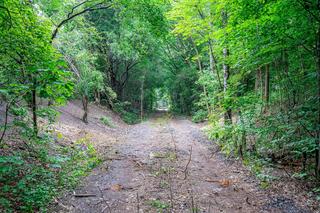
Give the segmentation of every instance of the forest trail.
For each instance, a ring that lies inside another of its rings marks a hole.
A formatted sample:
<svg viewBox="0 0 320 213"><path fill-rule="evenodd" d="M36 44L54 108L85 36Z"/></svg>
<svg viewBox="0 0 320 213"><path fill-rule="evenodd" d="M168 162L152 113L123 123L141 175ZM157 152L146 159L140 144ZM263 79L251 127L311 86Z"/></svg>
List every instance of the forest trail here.
<svg viewBox="0 0 320 213"><path fill-rule="evenodd" d="M239 162L228 160L218 152L217 153L201 131L203 125L195 124L183 118L172 118L164 114L158 114L152 118L142 123L128 127L120 127L120 131L113 134L116 139L113 145L104 152L104 162L89 175L74 192L70 192L59 198L50 210L52 212L81 212L85 213L106 212L193 212L215 212L310 212L301 207L303 202L300 198L293 200L280 195L273 196L265 190L259 189L259 184ZM105 130L97 128L92 124L88 127L95 131L90 133L92 137L99 137L103 143Z"/></svg>

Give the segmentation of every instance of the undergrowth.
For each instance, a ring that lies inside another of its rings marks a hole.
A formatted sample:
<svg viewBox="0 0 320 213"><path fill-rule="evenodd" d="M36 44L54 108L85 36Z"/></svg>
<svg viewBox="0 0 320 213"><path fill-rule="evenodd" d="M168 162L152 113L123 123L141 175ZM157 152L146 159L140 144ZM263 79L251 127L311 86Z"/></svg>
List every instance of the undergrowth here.
<svg viewBox="0 0 320 213"><path fill-rule="evenodd" d="M221 117L218 113L210 115L209 122L211 126L207 129L207 133L210 139L214 140L221 150L227 156L242 159L243 164L259 179L261 188L268 188L272 182L280 178L272 175L274 168L278 166L291 168L295 167L296 173L284 171L292 178L312 182L315 188L311 189L316 197L320 197L319 182L313 174L315 165L310 161L307 162L306 155L311 157L314 152L313 140L308 136L297 138L293 133L301 128L297 122L294 127L284 123L283 119L284 115L269 115L259 114L253 108L252 111L243 111L241 115L237 118L237 122L221 124Z"/></svg>
<svg viewBox="0 0 320 213"><path fill-rule="evenodd" d="M90 170L99 164L100 160L97 155L96 151L90 142L89 138L85 137L75 142L74 146L60 146L49 134L44 137L38 138L31 138L23 143L25 144L18 150L13 150L9 147L4 147L3 151L4 155L0 156L0 212L44 212L51 200L61 192L76 186L81 177L85 176Z"/></svg>
<svg viewBox="0 0 320 213"><path fill-rule="evenodd" d="M198 123L202 122L206 120L208 116L208 112L204 110L201 109L199 110L194 113L193 113L192 117L192 121L196 123Z"/></svg>
<svg viewBox="0 0 320 213"><path fill-rule="evenodd" d="M128 102L119 102L114 104L114 111L118 113L123 121L128 124L135 124L140 122L139 116L137 111L131 108L130 107L131 104Z"/></svg>
<svg viewBox="0 0 320 213"><path fill-rule="evenodd" d="M102 116L100 119L101 122L105 125L113 128L114 126L113 122L112 124L112 119L110 117Z"/></svg>

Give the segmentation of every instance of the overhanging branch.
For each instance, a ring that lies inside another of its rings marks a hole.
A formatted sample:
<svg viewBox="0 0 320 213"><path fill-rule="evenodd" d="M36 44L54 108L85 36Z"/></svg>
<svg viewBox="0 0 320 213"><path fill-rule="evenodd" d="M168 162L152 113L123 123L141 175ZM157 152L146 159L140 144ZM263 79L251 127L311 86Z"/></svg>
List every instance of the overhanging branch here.
<svg viewBox="0 0 320 213"><path fill-rule="evenodd" d="M2 6L0 6L0 9L2 9L6 11L9 18L10 27L12 27L12 19L10 10L6 7Z"/></svg>
<svg viewBox="0 0 320 213"><path fill-rule="evenodd" d="M51 38L51 42L55 39L60 28L65 24L76 17L81 15L85 13L97 10L107 9L111 7L112 5L113 4L105 5L101 4L103 3L99 3L91 7L82 10L82 11L73 14L74 10L88 1L85 1L73 7L70 13L68 13L67 18L61 21L56 27L52 34Z"/></svg>

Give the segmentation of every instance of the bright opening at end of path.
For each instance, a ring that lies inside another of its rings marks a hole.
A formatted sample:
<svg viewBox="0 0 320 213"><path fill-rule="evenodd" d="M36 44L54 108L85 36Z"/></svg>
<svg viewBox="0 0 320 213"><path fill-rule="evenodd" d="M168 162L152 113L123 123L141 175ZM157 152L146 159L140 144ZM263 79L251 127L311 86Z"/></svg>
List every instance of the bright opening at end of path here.
<svg viewBox="0 0 320 213"><path fill-rule="evenodd" d="M156 101L157 99L155 106L156 111L164 112L168 112L170 109L170 97L167 91L161 88L160 89L156 89L155 93L156 95Z"/></svg>

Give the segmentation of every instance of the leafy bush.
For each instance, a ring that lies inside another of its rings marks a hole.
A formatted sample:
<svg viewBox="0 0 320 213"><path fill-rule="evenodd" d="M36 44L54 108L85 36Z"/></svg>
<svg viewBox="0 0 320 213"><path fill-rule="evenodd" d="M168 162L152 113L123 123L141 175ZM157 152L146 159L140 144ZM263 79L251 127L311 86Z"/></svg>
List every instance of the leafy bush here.
<svg viewBox="0 0 320 213"><path fill-rule="evenodd" d="M140 119L139 121L139 116L136 114L131 112L127 112L125 113L120 117L124 120L122 121L126 122L128 124L134 124L139 123Z"/></svg>
<svg viewBox="0 0 320 213"><path fill-rule="evenodd" d="M205 121L207 119L208 115L207 111L203 110L199 110L193 114L192 119L193 122L197 123Z"/></svg>
<svg viewBox="0 0 320 213"><path fill-rule="evenodd" d="M102 116L100 119L101 122L105 125L110 127L114 127L113 122L112 124L112 119L110 117Z"/></svg>
<svg viewBox="0 0 320 213"><path fill-rule="evenodd" d="M131 105L130 102L119 102L114 104L114 111L118 113L122 119L122 120L128 124L134 124L139 123L139 115L138 117L137 113L133 112L130 111L130 107L129 106Z"/></svg>

